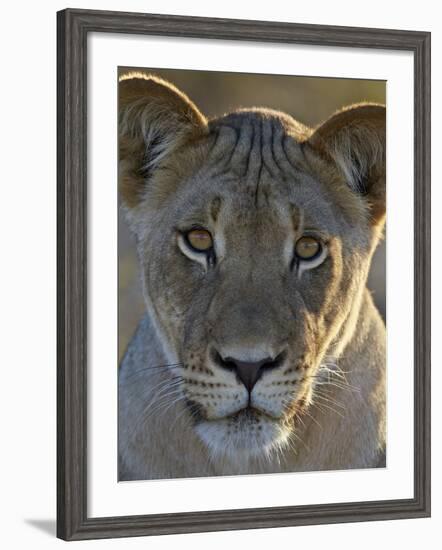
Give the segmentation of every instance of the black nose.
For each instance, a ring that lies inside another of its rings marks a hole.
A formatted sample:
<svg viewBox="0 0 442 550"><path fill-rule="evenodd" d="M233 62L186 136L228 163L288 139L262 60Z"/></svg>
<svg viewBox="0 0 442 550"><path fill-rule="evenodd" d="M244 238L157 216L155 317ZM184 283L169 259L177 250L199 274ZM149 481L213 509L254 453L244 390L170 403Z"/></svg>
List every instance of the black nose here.
<svg viewBox="0 0 442 550"><path fill-rule="evenodd" d="M251 362L239 360L233 357L227 357L223 358L217 351L214 358L216 363L223 368L236 372L238 378L242 382L249 392L251 392L256 383L261 377L264 371L276 368L282 364L283 360L283 353L279 354L276 358L267 357L255 362Z"/></svg>

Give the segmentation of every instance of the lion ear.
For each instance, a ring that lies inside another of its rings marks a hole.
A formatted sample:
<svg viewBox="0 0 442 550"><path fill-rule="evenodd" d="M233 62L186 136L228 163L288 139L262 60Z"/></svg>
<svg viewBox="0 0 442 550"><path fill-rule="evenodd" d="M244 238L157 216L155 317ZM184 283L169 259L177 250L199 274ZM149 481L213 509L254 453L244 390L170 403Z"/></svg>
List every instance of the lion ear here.
<svg viewBox="0 0 442 550"><path fill-rule="evenodd" d="M334 115L314 131L308 141L312 148L336 163L346 179L348 185L356 193L366 196L370 209L372 225L384 224L386 203L385 180L386 134L386 111L384 106L373 104L362 104L347 108Z"/></svg>
<svg viewBox="0 0 442 550"><path fill-rule="evenodd" d="M142 199L144 189L157 168L164 164L172 153L187 142L207 132L207 121L187 96L171 84L155 76L131 73L120 78L119 87L119 157L120 189L123 201L129 207L135 207Z"/></svg>

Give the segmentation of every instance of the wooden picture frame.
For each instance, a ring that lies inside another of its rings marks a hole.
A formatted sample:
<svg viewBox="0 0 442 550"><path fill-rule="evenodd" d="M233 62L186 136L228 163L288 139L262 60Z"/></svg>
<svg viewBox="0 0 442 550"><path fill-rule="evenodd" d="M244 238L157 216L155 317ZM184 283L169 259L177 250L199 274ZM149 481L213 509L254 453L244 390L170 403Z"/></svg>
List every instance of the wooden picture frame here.
<svg viewBox="0 0 442 550"><path fill-rule="evenodd" d="M68 9L57 13L58 79L57 90L58 156L57 173L58 271L57 284L58 323L57 442L57 536L67 540L198 532L423 517L430 516L430 33L423 32L189 17ZM414 283L414 498L397 500L164 514L92 518L87 516L87 264L87 37L90 32L137 34L298 44L410 51L414 57L414 248L415 260Z"/></svg>

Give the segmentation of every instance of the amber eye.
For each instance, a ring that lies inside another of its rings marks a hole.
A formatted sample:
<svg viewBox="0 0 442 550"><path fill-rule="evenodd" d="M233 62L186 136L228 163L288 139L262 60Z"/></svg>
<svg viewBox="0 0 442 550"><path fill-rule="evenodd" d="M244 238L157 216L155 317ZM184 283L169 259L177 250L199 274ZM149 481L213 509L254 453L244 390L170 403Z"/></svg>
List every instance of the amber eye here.
<svg viewBox="0 0 442 550"><path fill-rule="evenodd" d="M320 253L322 248L319 241L313 237L307 236L303 236L296 242L295 247L295 253L298 259L303 260L312 260L317 257Z"/></svg>
<svg viewBox="0 0 442 550"><path fill-rule="evenodd" d="M210 250L213 246L213 240L210 232L204 229L200 228L195 228L186 233L186 238L189 245L195 250L201 252L206 252Z"/></svg>

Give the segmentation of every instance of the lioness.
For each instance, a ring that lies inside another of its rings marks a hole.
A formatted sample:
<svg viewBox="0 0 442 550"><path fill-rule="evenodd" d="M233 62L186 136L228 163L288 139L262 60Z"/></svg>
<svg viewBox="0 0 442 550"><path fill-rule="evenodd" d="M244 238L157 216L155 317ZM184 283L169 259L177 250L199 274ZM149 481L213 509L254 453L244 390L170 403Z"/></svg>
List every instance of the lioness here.
<svg viewBox="0 0 442 550"><path fill-rule="evenodd" d="M129 345L119 370L119 450L120 480L376 467L385 465L385 327L365 285L373 253L382 234L385 218L385 107L371 103L345 108L314 130L283 113L265 109L240 110L209 121L190 100L173 85L153 76L133 73L121 78L119 93L120 190L126 217L136 239L147 311Z"/></svg>

